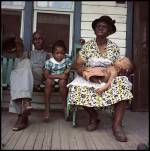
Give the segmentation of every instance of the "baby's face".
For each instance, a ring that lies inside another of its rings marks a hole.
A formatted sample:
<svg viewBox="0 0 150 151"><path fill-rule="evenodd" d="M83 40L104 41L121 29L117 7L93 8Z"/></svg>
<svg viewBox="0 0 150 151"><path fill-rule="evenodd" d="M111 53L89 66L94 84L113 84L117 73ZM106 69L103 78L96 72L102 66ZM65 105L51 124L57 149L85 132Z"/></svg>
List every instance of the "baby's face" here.
<svg viewBox="0 0 150 151"><path fill-rule="evenodd" d="M122 58L120 58L113 64L120 69L120 70L124 72L128 72L130 68L130 64L131 64L128 58L124 57Z"/></svg>

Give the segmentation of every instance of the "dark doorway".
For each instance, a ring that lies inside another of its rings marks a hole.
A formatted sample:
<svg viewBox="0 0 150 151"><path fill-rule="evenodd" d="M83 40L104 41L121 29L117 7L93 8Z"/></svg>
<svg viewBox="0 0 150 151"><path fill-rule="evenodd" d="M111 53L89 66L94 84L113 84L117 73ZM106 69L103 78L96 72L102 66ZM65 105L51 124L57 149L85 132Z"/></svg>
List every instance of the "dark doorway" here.
<svg viewBox="0 0 150 151"><path fill-rule="evenodd" d="M51 52L51 48L55 41L56 42L58 40L62 40L64 41L67 48L67 53L69 53L69 37L70 31L69 33L70 23L70 15L64 14L60 14L44 13L38 12L37 17L37 30L42 30L46 38L45 41L45 50L48 50L46 51Z"/></svg>

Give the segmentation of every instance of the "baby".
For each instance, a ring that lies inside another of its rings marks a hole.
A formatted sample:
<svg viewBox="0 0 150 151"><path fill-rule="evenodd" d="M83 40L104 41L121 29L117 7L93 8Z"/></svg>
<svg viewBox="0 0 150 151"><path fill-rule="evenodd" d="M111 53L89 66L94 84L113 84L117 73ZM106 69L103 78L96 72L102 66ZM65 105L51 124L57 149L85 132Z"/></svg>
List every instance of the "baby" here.
<svg viewBox="0 0 150 151"><path fill-rule="evenodd" d="M100 88L96 89L96 92L99 94L107 90L110 86L114 78L120 75L122 75L131 74L133 71L133 65L130 60L129 58L125 57L119 57L114 63L114 64L109 66L106 68L101 67L89 68L84 71L84 77L88 80L95 83L99 83L103 82L106 84Z"/></svg>

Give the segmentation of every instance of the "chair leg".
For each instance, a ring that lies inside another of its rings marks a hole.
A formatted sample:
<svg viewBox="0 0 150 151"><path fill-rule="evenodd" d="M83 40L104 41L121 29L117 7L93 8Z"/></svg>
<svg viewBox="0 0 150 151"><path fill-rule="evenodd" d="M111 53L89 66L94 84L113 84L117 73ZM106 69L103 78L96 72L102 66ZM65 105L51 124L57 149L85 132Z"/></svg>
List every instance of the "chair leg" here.
<svg viewBox="0 0 150 151"><path fill-rule="evenodd" d="M68 121L70 120L70 115L71 117L70 113L71 114L70 110L71 110L70 104L68 102L68 98L67 101L67 109L65 115L65 120Z"/></svg>
<svg viewBox="0 0 150 151"><path fill-rule="evenodd" d="M73 124L73 127L77 127L77 113L78 107L76 106L74 106L73 115L73 122L72 120Z"/></svg>

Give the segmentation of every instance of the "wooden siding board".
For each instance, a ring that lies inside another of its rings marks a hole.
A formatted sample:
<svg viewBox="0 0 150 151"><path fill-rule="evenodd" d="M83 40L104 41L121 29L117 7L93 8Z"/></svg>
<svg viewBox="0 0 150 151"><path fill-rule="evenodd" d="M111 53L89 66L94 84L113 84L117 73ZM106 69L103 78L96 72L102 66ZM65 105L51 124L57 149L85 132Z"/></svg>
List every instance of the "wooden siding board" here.
<svg viewBox="0 0 150 151"><path fill-rule="evenodd" d="M126 15L127 13L127 9L126 8L118 7L117 6L117 10L115 7L109 7L109 8L106 6L98 6L86 5L82 5L82 13L92 13L103 12L105 14L120 14L121 12L122 15Z"/></svg>
<svg viewBox="0 0 150 151"><path fill-rule="evenodd" d="M81 16L81 21L87 21L88 23L88 21L92 23L93 20L99 18L99 17L104 15L108 15L117 21L115 22L118 23L126 23L126 17L128 16L120 14L119 15L105 14L102 12L97 12L99 13L91 14L89 12L88 16L87 13L82 13Z"/></svg>
<svg viewBox="0 0 150 151"><path fill-rule="evenodd" d="M86 21L82 21L81 26L81 30L92 30L93 31L91 24L92 24L92 21L86 22L88 21L84 22ZM114 24L116 25L117 32L126 32L126 24L122 23L118 23Z"/></svg>
<svg viewBox="0 0 150 151"><path fill-rule="evenodd" d="M126 32L117 32L109 36L109 38L112 38L125 40L126 38ZM90 30L81 30L81 33L82 37L90 37L88 38L92 37L95 37L94 31Z"/></svg>
<svg viewBox="0 0 150 151"><path fill-rule="evenodd" d="M82 4L85 5L98 5L109 6L107 7L112 6L116 6L117 8L118 4L117 5L116 1L83 1ZM124 4L118 5L121 7L127 7L126 3Z"/></svg>

